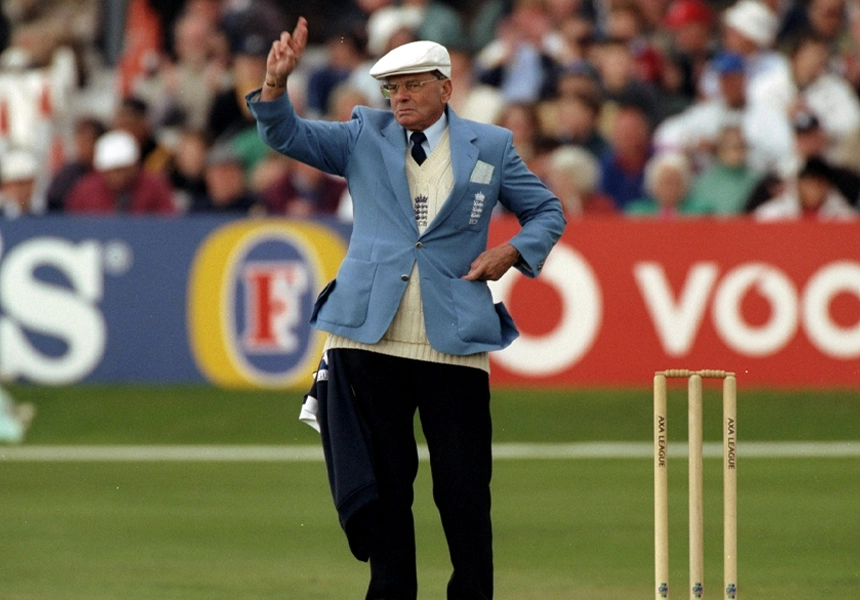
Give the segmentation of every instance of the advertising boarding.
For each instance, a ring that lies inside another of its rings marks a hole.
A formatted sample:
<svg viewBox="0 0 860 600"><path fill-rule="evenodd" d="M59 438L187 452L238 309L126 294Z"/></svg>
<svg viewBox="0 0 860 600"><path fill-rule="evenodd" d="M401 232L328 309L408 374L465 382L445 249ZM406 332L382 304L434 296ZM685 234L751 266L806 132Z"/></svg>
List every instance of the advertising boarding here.
<svg viewBox="0 0 860 600"><path fill-rule="evenodd" d="M670 368L734 370L745 386L796 387L860 387L860 224L807 222L764 224L743 220L632 221L620 219L572 221L536 280L513 271L491 286L496 301L504 301L522 333L510 348L491 355L492 379L495 386L648 386L654 371ZM49 217L0 222L0 380L60 385L85 382L208 383L226 387L307 388L325 339L307 325L314 298L335 275L348 246L349 226L334 220L191 218L77 218ZM518 223L502 217L492 226L490 244L500 244L516 234Z"/></svg>

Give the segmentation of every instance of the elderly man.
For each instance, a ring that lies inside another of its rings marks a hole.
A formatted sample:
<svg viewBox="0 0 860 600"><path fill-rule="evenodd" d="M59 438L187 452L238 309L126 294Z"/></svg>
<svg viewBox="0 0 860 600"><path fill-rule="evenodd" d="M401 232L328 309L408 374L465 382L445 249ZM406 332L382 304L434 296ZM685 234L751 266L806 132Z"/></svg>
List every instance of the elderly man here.
<svg viewBox="0 0 860 600"><path fill-rule="evenodd" d="M352 547L357 557L370 560L371 579L366 599L415 600L417 593L414 528L411 507L418 461L412 421L417 409L430 452L434 495L447 539L454 572L448 586L448 599L491 599L493 592L492 537L490 515L491 435L488 352L508 346L517 332L503 305L494 305L487 281L498 279L512 267L536 277L565 225L559 200L526 168L514 150L510 131L461 119L447 106L452 90L449 53L434 42L411 42L384 55L371 70L391 104L391 112L358 107L348 122L317 122L298 118L286 93L287 79L299 62L307 40L307 23L301 18L292 34L285 31L270 49L264 86L247 97L263 140L275 149L326 172L346 177L354 205L354 226L348 252L335 279L319 295L311 323L327 333L328 390L334 377L345 380L346 402L357 416L358 441L369 453L373 477L367 504L352 521L341 518L347 533L362 531L363 542ZM522 229L508 242L487 250L490 215L499 202L518 217ZM324 447L344 433L330 416L321 420Z"/></svg>

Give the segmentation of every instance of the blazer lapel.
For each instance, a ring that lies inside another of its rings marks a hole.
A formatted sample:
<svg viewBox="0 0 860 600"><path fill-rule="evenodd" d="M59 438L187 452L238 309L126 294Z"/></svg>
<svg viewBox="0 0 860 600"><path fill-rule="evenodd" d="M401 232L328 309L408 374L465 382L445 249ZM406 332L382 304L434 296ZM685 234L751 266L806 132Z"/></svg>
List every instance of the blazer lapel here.
<svg viewBox="0 0 860 600"><path fill-rule="evenodd" d="M388 141L383 153L384 166L394 193L395 200L417 232L417 224L415 218L415 212L407 179L405 162L406 150L406 142L404 130L394 119L382 131L382 136Z"/></svg>

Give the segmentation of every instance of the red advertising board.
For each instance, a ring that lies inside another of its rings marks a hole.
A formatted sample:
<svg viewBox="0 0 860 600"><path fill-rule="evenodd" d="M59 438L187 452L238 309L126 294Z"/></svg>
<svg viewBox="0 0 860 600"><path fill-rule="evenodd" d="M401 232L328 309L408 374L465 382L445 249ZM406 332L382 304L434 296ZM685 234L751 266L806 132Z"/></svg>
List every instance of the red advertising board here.
<svg viewBox="0 0 860 600"><path fill-rule="evenodd" d="M510 348L492 355L492 376L495 384L536 386L648 385L655 371L669 368L718 369L736 372L743 385L783 387L860 387L860 223L789 222L764 224L741 219L660 221L603 219L572 221L536 280L512 272L494 285L494 295L508 306L522 334ZM491 246L506 241L518 231L516 220L500 219L491 232Z"/></svg>

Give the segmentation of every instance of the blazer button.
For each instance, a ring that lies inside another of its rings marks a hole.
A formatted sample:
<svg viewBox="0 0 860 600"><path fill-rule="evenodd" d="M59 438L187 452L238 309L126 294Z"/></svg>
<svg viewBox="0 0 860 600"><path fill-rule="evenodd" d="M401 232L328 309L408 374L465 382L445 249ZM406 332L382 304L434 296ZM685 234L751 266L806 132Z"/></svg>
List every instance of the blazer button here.
<svg viewBox="0 0 860 600"><path fill-rule="evenodd" d="M417 242L415 246L417 249L421 249L423 246L422 242Z"/></svg>
<svg viewBox="0 0 860 600"><path fill-rule="evenodd" d="M409 276L406 274L404 274L400 277L402 281L407 281L409 280Z"/></svg>

